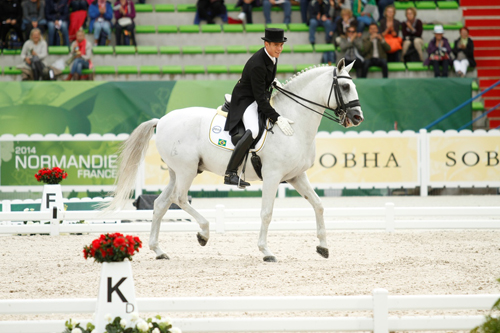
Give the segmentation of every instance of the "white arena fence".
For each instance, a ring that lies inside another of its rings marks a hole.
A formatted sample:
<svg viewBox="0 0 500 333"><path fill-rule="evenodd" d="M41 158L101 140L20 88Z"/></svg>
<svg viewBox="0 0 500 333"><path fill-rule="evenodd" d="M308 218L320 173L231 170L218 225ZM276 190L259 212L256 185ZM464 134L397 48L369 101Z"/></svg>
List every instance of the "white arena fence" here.
<svg viewBox="0 0 500 333"><path fill-rule="evenodd" d="M354 208L350 207L325 208L324 215L326 219L340 219L325 222L327 230L384 230L391 232L397 229L500 229L500 207L397 207L392 203L387 203L382 207L370 207ZM105 215L100 211L62 211L54 208L50 211L0 212L0 234L29 234L44 233L54 235L62 233L145 232L150 232L151 222L137 222L123 223L123 220L132 221L152 221L153 210L124 210L113 212L111 216ZM198 212L210 221L210 228L218 233L256 231L260 230L260 209L227 209L222 205L217 205L215 209L203 209ZM292 208L282 209L276 208L273 213L273 221L270 226L270 230L292 231L309 230L316 230L313 208ZM165 216L170 222L162 222L161 232L177 232L198 231L199 227L192 217L182 210L169 210ZM18 221L46 221L51 223L43 224L26 224ZM354 217L361 217L365 220L350 220ZM88 222L82 224L74 223L82 220ZM397 219L407 217L414 219Z"/></svg>
<svg viewBox="0 0 500 333"><path fill-rule="evenodd" d="M481 315L390 316L388 311L439 310L490 310L500 294L468 295L426 295L390 296L386 289L374 289L371 296L302 296L280 297L182 297L160 298L138 298L137 303L140 313L152 313L165 312L173 318L174 324L185 332L271 332L282 331L286 332L337 331L371 331L378 333L393 331L424 330L469 330L482 323L485 317ZM95 311L96 299L82 298L84 299L46 299L0 300L0 315L20 315L66 313L90 314ZM306 317L248 317L175 318L175 312L191 312L195 313L208 312L251 312L253 311L263 312L340 311L360 312L365 311L373 312L371 316L360 317L328 316ZM0 321L0 333L45 333L62 332L65 320ZM71 318L85 325L90 319Z"/></svg>

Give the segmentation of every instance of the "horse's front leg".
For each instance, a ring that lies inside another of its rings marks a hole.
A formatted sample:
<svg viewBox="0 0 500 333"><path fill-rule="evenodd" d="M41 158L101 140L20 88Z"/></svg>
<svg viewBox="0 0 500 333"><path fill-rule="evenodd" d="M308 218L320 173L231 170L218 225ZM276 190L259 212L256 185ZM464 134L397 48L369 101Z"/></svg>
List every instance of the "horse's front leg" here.
<svg viewBox="0 0 500 333"><path fill-rule="evenodd" d="M267 242L267 238L268 230L272 217L274 202L279 184L281 180L269 180L265 179L263 185L262 195L261 214L261 226L259 238L258 243L259 250L264 254L263 260L267 262L277 262L276 258L273 254L268 247Z"/></svg>
<svg viewBox="0 0 500 333"><path fill-rule="evenodd" d="M287 181L290 184L312 205L315 212L316 217L317 229L317 236L319 240L320 244L316 248L318 253L325 258L328 258L329 254L326 237L326 230L324 220L324 209L321 200L312 187L309 181L305 172L300 175L294 178Z"/></svg>

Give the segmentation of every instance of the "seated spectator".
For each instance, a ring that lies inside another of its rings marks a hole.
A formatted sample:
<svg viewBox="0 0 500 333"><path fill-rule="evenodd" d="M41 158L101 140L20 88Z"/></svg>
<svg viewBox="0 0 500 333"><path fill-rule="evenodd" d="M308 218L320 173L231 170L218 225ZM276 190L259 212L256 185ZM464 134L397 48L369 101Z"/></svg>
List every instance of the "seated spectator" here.
<svg viewBox="0 0 500 333"><path fill-rule="evenodd" d="M330 4L328 0L313 0L310 5L310 11L309 34L309 40L312 45L316 44L315 43L315 33L318 27L324 27L325 31L325 41L327 44L331 43L333 30L332 27L332 23L329 12L330 10Z"/></svg>
<svg viewBox="0 0 500 333"><path fill-rule="evenodd" d="M2 0L0 3L0 19L2 24L0 26L0 40L4 43L3 48L11 48L15 45L10 45L11 39L17 44L24 41L24 37L22 31L22 21L23 11L19 0Z"/></svg>
<svg viewBox="0 0 500 333"><path fill-rule="evenodd" d="M69 61L71 69L66 81L72 80L80 80L82 76L82 70L91 68L92 66L90 58L92 54L92 43L88 42L85 38L85 33L83 29L78 30L76 36L76 40L72 44L70 48L70 57Z"/></svg>
<svg viewBox="0 0 500 333"><path fill-rule="evenodd" d="M329 2L331 3L329 4L333 7L332 20L333 23L335 27L337 23L337 21L341 19L341 13L343 9L349 9L352 13L352 8L351 1L349 0L333 0Z"/></svg>
<svg viewBox="0 0 500 333"><path fill-rule="evenodd" d="M40 29L42 34L43 34L46 27L47 23L45 15L45 2L42 0L25 0L22 2L23 14L22 25L22 29L25 34L25 39L28 39L33 28L37 28Z"/></svg>
<svg viewBox="0 0 500 333"><path fill-rule="evenodd" d="M418 61L422 62L424 60L423 57L422 50L424 46L424 42L422 38L423 26L422 21L416 18L417 12L414 7L409 7L411 8L407 8L405 13L407 20L402 25L403 42L402 51L402 56L405 62L412 61ZM414 56L418 55L418 57Z"/></svg>
<svg viewBox="0 0 500 333"><path fill-rule="evenodd" d="M341 10L341 19L337 21L336 25L335 34L337 37L345 37L347 34L347 29L352 26L357 27L357 22L355 18L353 16L352 10L345 8Z"/></svg>
<svg viewBox="0 0 500 333"><path fill-rule="evenodd" d="M444 30L442 25L435 25L434 28L434 33L435 37L430 41L427 49L428 57L425 61L423 65L432 65L434 69L434 77L448 77L448 67L450 63L451 58L450 57L452 51L448 41L443 35L444 34ZM442 72L440 72L440 66L442 66Z"/></svg>
<svg viewBox="0 0 500 333"><path fill-rule="evenodd" d="M40 29L36 28L31 30L29 39L24 43L21 53L21 57L24 63L21 67L23 74L22 73L23 80L27 80L32 79L36 81L41 80L43 70L46 65L42 62L48 54L48 47L46 42L42 38Z"/></svg>
<svg viewBox="0 0 500 333"><path fill-rule="evenodd" d="M476 64L474 57L474 45L472 40L469 36L469 31L467 27L462 27L460 30L460 38L457 39L454 44L453 53L455 55L455 59L453 63L455 71L459 76L463 77L466 75L468 66L475 68Z"/></svg>
<svg viewBox="0 0 500 333"><path fill-rule="evenodd" d="M369 35L363 39L363 45L364 57L363 72L362 77L366 78L368 73L369 68L374 66L382 68L383 78L388 78L387 53L390 49L390 47L382 36L379 32L379 29L376 23L372 23L369 27Z"/></svg>
<svg viewBox="0 0 500 333"><path fill-rule="evenodd" d="M380 30L382 33L382 35L391 48L388 52L387 57L388 62L400 62L400 55L402 47L402 40L399 33L401 26L401 22L394 18L396 11L395 7L392 4L385 7L384 17L380 21Z"/></svg>
<svg viewBox="0 0 500 333"><path fill-rule="evenodd" d="M340 36L340 58L345 58L346 65L350 64L351 62L355 61L353 66L356 70L356 75L359 79L362 77L363 67L363 63L364 59L362 55L363 51L363 46L361 37L357 36L356 27L352 26L347 29L347 36Z"/></svg>
<svg viewBox="0 0 500 333"><path fill-rule="evenodd" d="M358 36L361 36L365 28L371 24L376 22L379 18L378 9L376 5L375 0L353 0L353 13L357 21L358 27L357 25Z"/></svg>
<svg viewBox="0 0 500 333"><path fill-rule="evenodd" d="M242 7L242 13L240 17L242 20L246 18L246 23L249 24L253 24L253 22L252 11L254 7L260 7L261 5L261 0L238 0L236 7Z"/></svg>
<svg viewBox="0 0 500 333"><path fill-rule="evenodd" d="M263 10L265 19L265 23L268 24L272 23L271 16L271 10L272 6L278 6L283 9L284 14L284 18L283 23L287 24L291 23L291 1L289 0L263 0Z"/></svg>
<svg viewBox="0 0 500 333"><path fill-rule="evenodd" d="M89 28L89 32L93 33L94 37L94 41L95 45L105 45L109 43L111 39L111 21L113 17L113 10L110 2L105 0L94 0L90 5L88 14L90 18Z"/></svg>
<svg viewBox="0 0 500 333"><path fill-rule="evenodd" d="M76 38L76 32L82 27L83 27L86 21L88 8L88 4L87 0L71 0L69 4L69 13L70 11L69 19L69 27L68 29L69 39L72 43Z"/></svg>
<svg viewBox="0 0 500 333"><path fill-rule="evenodd" d="M197 0L197 15L200 20L205 20L209 24L215 24L214 18L221 16L227 16L227 10L224 3L224 0ZM223 21L228 19L223 18Z"/></svg>
<svg viewBox="0 0 500 333"><path fill-rule="evenodd" d="M45 15L47 20L48 32L48 42L49 46L55 45L59 45L62 41L63 45L69 46L69 36L68 32L69 18L69 6L67 0L46 0ZM62 35L63 40L56 44L56 33L59 34L59 30Z"/></svg>
<svg viewBox="0 0 500 333"><path fill-rule="evenodd" d="M300 7L302 23L304 23L308 24L309 22L309 7L311 0L300 0Z"/></svg>
<svg viewBox="0 0 500 333"><path fill-rule="evenodd" d="M394 0L377 0L378 11L380 15L380 21L382 18L382 13L385 13L385 9L390 5L394 6Z"/></svg>
<svg viewBox="0 0 500 333"><path fill-rule="evenodd" d="M134 3L130 0L117 0L114 5L114 15L116 20L115 29L115 33L116 45L131 45L131 43L136 47L135 32L135 26L134 19L136 15Z"/></svg>

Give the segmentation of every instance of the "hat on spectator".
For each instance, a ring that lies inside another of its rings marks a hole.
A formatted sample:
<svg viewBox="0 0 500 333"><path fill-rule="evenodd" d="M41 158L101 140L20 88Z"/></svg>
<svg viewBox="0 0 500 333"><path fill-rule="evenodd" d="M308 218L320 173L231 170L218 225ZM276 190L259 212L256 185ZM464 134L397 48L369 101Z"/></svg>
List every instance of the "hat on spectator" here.
<svg viewBox="0 0 500 333"><path fill-rule="evenodd" d="M441 25L435 25L434 28L434 34L443 34L444 32L443 26Z"/></svg>
<svg viewBox="0 0 500 333"><path fill-rule="evenodd" d="M287 41L287 39L284 35L284 31L283 29L275 28L266 28L265 31L265 37L262 37L263 40L268 42L283 43Z"/></svg>

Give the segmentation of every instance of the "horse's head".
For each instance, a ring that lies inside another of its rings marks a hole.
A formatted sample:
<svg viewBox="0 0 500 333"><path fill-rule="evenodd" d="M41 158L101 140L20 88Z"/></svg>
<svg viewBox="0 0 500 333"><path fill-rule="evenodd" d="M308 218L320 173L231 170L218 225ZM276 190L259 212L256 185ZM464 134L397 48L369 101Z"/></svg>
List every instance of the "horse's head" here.
<svg viewBox="0 0 500 333"><path fill-rule="evenodd" d="M346 66L344 58L343 58L338 62L336 70L334 68L333 83L334 92L337 104L337 109L339 113L339 117L341 121L340 124L347 128L354 126L358 126L364 119L359 100L355 84L349 74L349 72L355 63L353 62Z"/></svg>

